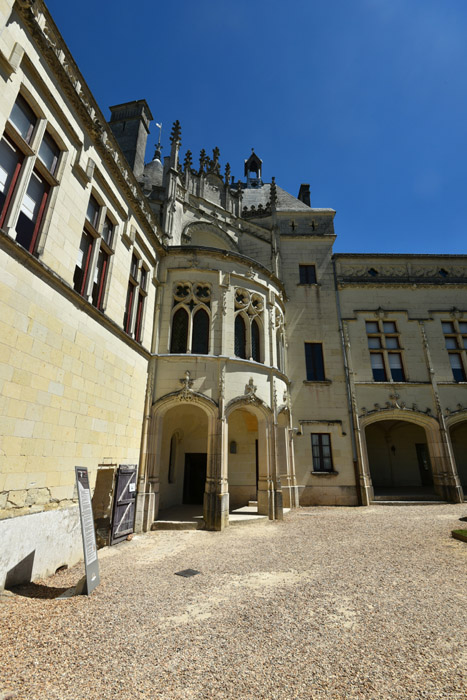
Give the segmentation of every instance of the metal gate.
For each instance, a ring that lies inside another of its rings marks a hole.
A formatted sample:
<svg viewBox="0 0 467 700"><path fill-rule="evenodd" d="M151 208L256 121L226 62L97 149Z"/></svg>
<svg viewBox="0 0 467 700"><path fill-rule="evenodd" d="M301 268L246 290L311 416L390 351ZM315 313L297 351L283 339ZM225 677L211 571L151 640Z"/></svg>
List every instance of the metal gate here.
<svg viewBox="0 0 467 700"><path fill-rule="evenodd" d="M120 465L117 471L113 507L111 538L110 544L112 545L120 541L133 532L134 526L136 495L136 489L137 465Z"/></svg>

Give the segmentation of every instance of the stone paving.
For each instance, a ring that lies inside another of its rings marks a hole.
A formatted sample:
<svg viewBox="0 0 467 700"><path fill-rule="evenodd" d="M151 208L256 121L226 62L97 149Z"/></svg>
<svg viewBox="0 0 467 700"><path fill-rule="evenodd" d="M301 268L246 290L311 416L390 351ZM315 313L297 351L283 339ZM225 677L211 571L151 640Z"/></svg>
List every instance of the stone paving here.
<svg viewBox="0 0 467 700"><path fill-rule="evenodd" d="M57 700L216 699L243 700L342 699L383 700L419 698L461 700L467 697L467 613L466 596L467 544L451 539L450 530L466 525L458 520L467 514L467 504L453 505L352 508L302 508L288 514L284 522L259 522L218 533L201 531L153 532L100 552L101 584L90 597L54 598L82 577L82 565L0 597L0 698L11 697L17 700ZM189 568L201 572L189 578L177 577L176 572Z"/></svg>

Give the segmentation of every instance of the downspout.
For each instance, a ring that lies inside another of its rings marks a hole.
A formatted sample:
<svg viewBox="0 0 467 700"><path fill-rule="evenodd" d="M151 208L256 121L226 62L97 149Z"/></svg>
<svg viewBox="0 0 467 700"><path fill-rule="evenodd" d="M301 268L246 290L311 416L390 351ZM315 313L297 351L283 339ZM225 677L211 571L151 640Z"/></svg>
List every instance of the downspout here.
<svg viewBox="0 0 467 700"><path fill-rule="evenodd" d="M151 345L151 356L148 362L148 371L146 391L144 407L143 422L138 475L139 518L138 519L142 531L146 531L150 527L151 523L147 522L149 514L150 498L147 470L148 458L148 437L151 420L151 411L155 377L156 365L157 360L154 355L158 333L159 300L161 287L157 285L154 303L154 312Z"/></svg>
<svg viewBox="0 0 467 700"><path fill-rule="evenodd" d="M362 506L366 506L370 505L367 489L364 487L365 481L364 475L361 466L361 462L358 458L356 439L356 434L358 430L358 421L352 399L349 364L342 319L335 261L336 260L332 259L335 290L339 330L343 354L344 366L346 385L346 392L349 415L351 419L351 429L350 433L352 449L352 457L356 482L358 505Z"/></svg>

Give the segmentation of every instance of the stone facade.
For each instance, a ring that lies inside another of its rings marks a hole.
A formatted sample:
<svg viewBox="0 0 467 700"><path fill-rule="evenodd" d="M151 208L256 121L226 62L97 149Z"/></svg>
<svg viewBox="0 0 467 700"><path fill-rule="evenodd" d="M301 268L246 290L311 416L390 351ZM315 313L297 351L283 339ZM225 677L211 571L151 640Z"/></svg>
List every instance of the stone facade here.
<svg viewBox="0 0 467 700"><path fill-rule="evenodd" d="M113 474L118 464L138 464L136 529L150 529L160 510L185 503L199 503L209 530L228 526L229 511L252 502L272 519L281 518L284 505L364 505L395 491L459 502L467 485L467 310L465 306L467 258L456 256L333 255L335 211L310 206L309 186L302 183L297 199L272 181L263 182L261 159L254 153L244 162L244 179L234 179L229 163L221 169L219 148L195 160L189 150L181 154L181 125L174 122L170 153L162 163L159 144L152 160L144 165L151 112L144 99L113 107L108 125L41 0L4 1L0 6L1 151L0 155L1 365L0 537L9 544L0 555L0 586L50 572L80 557L74 466L86 466L96 490L95 519L108 522L111 513Z"/></svg>

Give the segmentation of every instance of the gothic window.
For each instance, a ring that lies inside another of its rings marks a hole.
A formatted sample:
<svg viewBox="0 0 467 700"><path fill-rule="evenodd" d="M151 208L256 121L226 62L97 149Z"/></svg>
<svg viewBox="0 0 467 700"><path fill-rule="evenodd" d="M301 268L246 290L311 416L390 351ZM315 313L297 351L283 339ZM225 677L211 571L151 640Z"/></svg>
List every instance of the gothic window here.
<svg viewBox="0 0 467 700"><path fill-rule="evenodd" d="M170 353L187 353L188 328L188 321L189 319L187 311L183 308L179 308L173 316L172 327L172 331Z"/></svg>
<svg viewBox="0 0 467 700"><path fill-rule="evenodd" d="M208 354L209 347L209 317L206 311L202 307L199 310L195 312L193 319L192 352L195 354Z"/></svg>
<svg viewBox="0 0 467 700"><path fill-rule="evenodd" d="M235 354L237 357L246 358L246 326L241 314L238 314L235 319Z"/></svg>
<svg viewBox="0 0 467 700"><path fill-rule="evenodd" d="M210 322L211 288L209 284L203 283L192 283L183 281L174 284L172 322L170 345L170 353L208 354L210 341Z"/></svg>
<svg viewBox="0 0 467 700"><path fill-rule="evenodd" d="M257 362L261 362L260 355L260 332L258 323L254 318L251 324L251 341L252 359Z"/></svg>
<svg viewBox="0 0 467 700"><path fill-rule="evenodd" d="M262 337L262 318L264 305L263 298L258 293L251 293L245 289L237 288L235 291L235 309L236 311L234 332L234 348L235 356L245 359L249 359L259 362L263 362Z"/></svg>

